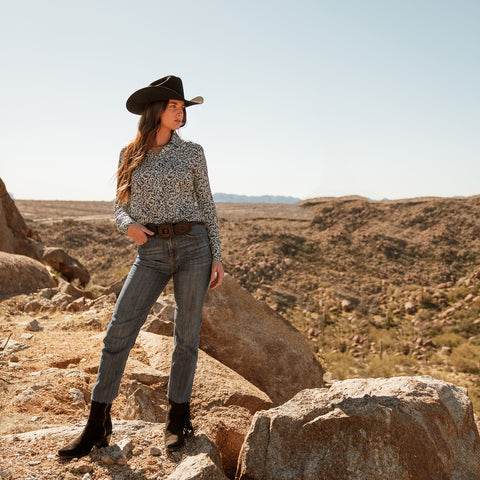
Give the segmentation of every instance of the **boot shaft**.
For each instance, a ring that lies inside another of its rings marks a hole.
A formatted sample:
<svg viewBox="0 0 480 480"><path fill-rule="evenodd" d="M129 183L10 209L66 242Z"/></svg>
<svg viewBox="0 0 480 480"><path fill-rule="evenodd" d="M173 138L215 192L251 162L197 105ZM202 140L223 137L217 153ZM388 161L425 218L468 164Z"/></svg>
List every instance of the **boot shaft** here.
<svg viewBox="0 0 480 480"><path fill-rule="evenodd" d="M192 423L190 417L190 403L177 403L169 399L168 404L167 413L167 417L165 423L165 429L176 434L181 434L186 436L193 434L193 428Z"/></svg>
<svg viewBox="0 0 480 480"><path fill-rule="evenodd" d="M181 447L184 443L184 437L193 434L193 427L190 420L190 407L189 403L180 404L169 400L167 411L165 426L165 443L167 450L175 450Z"/></svg>
<svg viewBox="0 0 480 480"><path fill-rule="evenodd" d="M89 420L96 421L100 421L103 423L108 416L109 418L110 414L111 404L102 403L92 400L90 409Z"/></svg>

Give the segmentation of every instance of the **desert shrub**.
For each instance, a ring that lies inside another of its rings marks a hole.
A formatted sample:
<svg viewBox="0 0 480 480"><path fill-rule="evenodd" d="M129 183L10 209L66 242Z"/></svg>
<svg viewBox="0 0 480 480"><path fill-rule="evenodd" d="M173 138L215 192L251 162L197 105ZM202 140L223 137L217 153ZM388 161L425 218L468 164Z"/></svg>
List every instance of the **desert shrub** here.
<svg viewBox="0 0 480 480"><path fill-rule="evenodd" d="M422 287L420 285L416 284L408 284L404 286L403 290L406 292L410 292L420 290Z"/></svg>
<svg viewBox="0 0 480 480"><path fill-rule="evenodd" d="M463 372L468 373L476 374L480 373L480 346L472 345L467 343L463 343L454 349L450 357L451 364L457 369Z"/></svg>
<svg viewBox="0 0 480 480"><path fill-rule="evenodd" d="M327 325L333 325L337 323L336 319L331 313L328 308L329 307L325 307L321 312L317 320L318 324L323 331Z"/></svg>
<svg viewBox="0 0 480 480"><path fill-rule="evenodd" d="M416 320L420 322L426 322L432 319L434 314L431 310L423 308L419 310L416 315Z"/></svg>
<svg viewBox="0 0 480 480"><path fill-rule="evenodd" d="M89 291L96 297L100 296L101 295L103 291L102 287L92 284L94 285L89 285Z"/></svg>
<svg viewBox="0 0 480 480"><path fill-rule="evenodd" d="M448 299L450 303L454 303L459 300L464 298L470 293L468 289L465 285L462 285L451 290L448 295Z"/></svg>
<svg viewBox="0 0 480 480"><path fill-rule="evenodd" d="M327 371L331 373L333 379L342 380L352 377L352 372L355 368L356 362L349 352L331 352L329 353L325 353L322 359L321 358L321 363L325 366Z"/></svg>
<svg viewBox="0 0 480 480"><path fill-rule="evenodd" d="M384 351L390 349L395 346L398 342L393 332L392 331L374 327L372 326L368 333L368 338L370 343L374 342L378 350Z"/></svg>
<svg viewBox="0 0 480 480"><path fill-rule="evenodd" d="M421 308L429 309L430 308L437 308L438 306L434 298L430 292L425 292L425 291L420 293L417 300Z"/></svg>
<svg viewBox="0 0 480 480"><path fill-rule="evenodd" d="M386 315L385 320L385 324L387 329L389 329L395 326L395 317L393 313L392 308L389 308Z"/></svg>
<svg viewBox="0 0 480 480"><path fill-rule="evenodd" d="M452 332L445 332L437 335L432 339L433 344L437 347L445 346L452 347L457 347L463 343L465 343L465 339L460 335L456 333Z"/></svg>
<svg viewBox="0 0 480 480"><path fill-rule="evenodd" d="M394 296L398 296L401 292L401 291L398 287L398 286L391 284L390 283L387 287L386 291L386 295L396 297Z"/></svg>
<svg viewBox="0 0 480 480"><path fill-rule="evenodd" d="M444 330L442 326L438 325L430 325L425 329L425 333L429 338L435 337L441 334L442 333L444 333Z"/></svg>
<svg viewBox="0 0 480 480"><path fill-rule="evenodd" d="M480 325L473 322L478 318L478 314L472 312L467 310L461 310L456 312L453 316L455 323L451 330L459 334L466 338L477 335L480 333Z"/></svg>
<svg viewBox="0 0 480 480"><path fill-rule="evenodd" d="M480 313L480 298L477 297L472 303L472 311L475 311L476 313ZM477 287L472 293L478 296L479 293Z"/></svg>
<svg viewBox="0 0 480 480"><path fill-rule="evenodd" d="M389 377L402 374L411 374L415 373L418 363L414 358L408 355L402 355L384 354L384 355L372 358L366 368L366 375L370 377Z"/></svg>
<svg viewBox="0 0 480 480"><path fill-rule="evenodd" d="M475 385L468 388L468 394L470 399L471 399L474 410L477 414L477 416L480 409L480 388L476 385Z"/></svg>

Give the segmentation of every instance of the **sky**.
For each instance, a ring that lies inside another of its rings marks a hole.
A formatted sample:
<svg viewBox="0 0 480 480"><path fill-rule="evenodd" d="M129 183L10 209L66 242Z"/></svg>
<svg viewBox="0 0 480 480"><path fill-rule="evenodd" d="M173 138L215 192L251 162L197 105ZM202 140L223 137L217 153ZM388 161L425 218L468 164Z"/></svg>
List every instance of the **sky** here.
<svg viewBox="0 0 480 480"><path fill-rule="evenodd" d="M181 137L202 144L206 154L212 192L248 195L281 195L308 198L324 196L360 195L373 199L427 196L467 196L480 194L480 4L479 0L190 0L178 1L125 0L0 0L0 176L15 198L48 200L112 200L115 195L114 175L120 149L135 137L139 117L126 111L125 102L131 93L168 74L181 76L187 98L203 95L205 104L187 108L187 126L180 130Z"/></svg>

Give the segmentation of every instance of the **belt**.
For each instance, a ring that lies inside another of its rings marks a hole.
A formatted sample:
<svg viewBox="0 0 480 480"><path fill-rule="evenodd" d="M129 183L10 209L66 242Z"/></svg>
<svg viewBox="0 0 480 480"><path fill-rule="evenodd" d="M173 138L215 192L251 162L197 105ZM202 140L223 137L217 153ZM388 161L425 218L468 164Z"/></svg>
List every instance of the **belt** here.
<svg viewBox="0 0 480 480"><path fill-rule="evenodd" d="M204 225L204 222L191 222L184 221L176 223L162 223L160 224L148 223L144 226L155 233L155 235L165 239L172 238L177 235L185 235L189 233L194 225Z"/></svg>

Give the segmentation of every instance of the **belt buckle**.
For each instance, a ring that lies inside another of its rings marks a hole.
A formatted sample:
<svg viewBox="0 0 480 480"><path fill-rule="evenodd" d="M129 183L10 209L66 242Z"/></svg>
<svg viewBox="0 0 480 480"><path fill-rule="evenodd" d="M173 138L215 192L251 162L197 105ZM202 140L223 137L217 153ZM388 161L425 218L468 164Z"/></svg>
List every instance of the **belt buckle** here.
<svg viewBox="0 0 480 480"><path fill-rule="evenodd" d="M166 239L175 237L174 236L174 229L172 224L159 224L157 228L157 234L162 238L166 238Z"/></svg>

